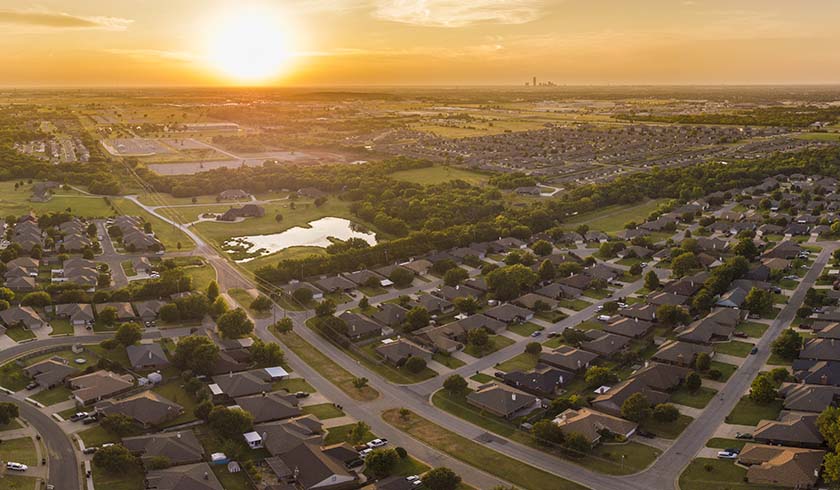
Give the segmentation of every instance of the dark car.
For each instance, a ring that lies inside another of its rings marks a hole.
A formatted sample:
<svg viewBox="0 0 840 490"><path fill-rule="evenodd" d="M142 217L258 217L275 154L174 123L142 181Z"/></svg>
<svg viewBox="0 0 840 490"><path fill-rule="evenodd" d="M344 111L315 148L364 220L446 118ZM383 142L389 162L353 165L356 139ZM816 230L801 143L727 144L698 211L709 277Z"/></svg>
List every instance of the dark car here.
<svg viewBox="0 0 840 490"><path fill-rule="evenodd" d="M749 440L753 439L753 435L749 433L743 433L737 432L735 438L738 439L745 439Z"/></svg>
<svg viewBox="0 0 840 490"><path fill-rule="evenodd" d="M361 459L357 458L346 463L345 466L348 469L356 468L362 466L365 462Z"/></svg>
<svg viewBox="0 0 840 490"><path fill-rule="evenodd" d="M310 394L306 392L302 391L299 391L295 393L294 396L299 399L308 397Z"/></svg>
<svg viewBox="0 0 840 490"><path fill-rule="evenodd" d="M651 438L650 439L657 437L653 433L643 430L640 429L635 432L641 437L647 438Z"/></svg>
<svg viewBox="0 0 840 490"><path fill-rule="evenodd" d="M36 388L39 386L37 382L32 382L28 384L27 384L25 388L27 390L31 390Z"/></svg>
<svg viewBox="0 0 840 490"><path fill-rule="evenodd" d="M751 355L755 355L758 351L758 349L757 347L753 347L750 352Z"/></svg>
<svg viewBox="0 0 840 490"><path fill-rule="evenodd" d="M83 453L84 454L91 454L95 453L98 449L97 447L84 447L86 448L82 451Z"/></svg>
<svg viewBox="0 0 840 490"><path fill-rule="evenodd" d="M89 416L82 419L82 423L85 425L89 425L94 423L97 422L97 418L92 416Z"/></svg>

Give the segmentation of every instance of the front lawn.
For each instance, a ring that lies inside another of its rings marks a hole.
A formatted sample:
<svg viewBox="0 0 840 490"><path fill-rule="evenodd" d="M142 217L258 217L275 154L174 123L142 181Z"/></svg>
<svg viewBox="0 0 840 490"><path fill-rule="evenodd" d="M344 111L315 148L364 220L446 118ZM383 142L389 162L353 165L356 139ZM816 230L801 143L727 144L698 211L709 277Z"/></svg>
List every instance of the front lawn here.
<svg viewBox="0 0 840 490"><path fill-rule="evenodd" d="M581 299L570 299L564 298L559 301L559 306L565 308L570 309L576 311L580 311L592 305L592 303Z"/></svg>
<svg viewBox="0 0 840 490"><path fill-rule="evenodd" d="M316 390L303 378L286 378L276 382L271 386L276 390L284 390L290 393L295 393L299 391L310 393L314 393Z"/></svg>
<svg viewBox="0 0 840 490"><path fill-rule="evenodd" d="M740 332L745 334L750 337L757 338L763 337L764 332L769 328L769 325L763 323L753 322L743 322L736 327L736 332Z"/></svg>
<svg viewBox="0 0 840 490"><path fill-rule="evenodd" d="M520 371L529 371L535 368L539 359L539 355L533 355L526 352L514 357L502 363L497 366L498 369L505 372Z"/></svg>
<svg viewBox="0 0 840 490"><path fill-rule="evenodd" d="M12 391L18 391L24 389L26 385L30 382L30 378L23 372L22 368L13 361L0 367L0 386L1 386Z"/></svg>
<svg viewBox="0 0 840 490"><path fill-rule="evenodd" d="M731 364L713 360L710 364L710 370L715 370L720 371L722 375L717 381L726 382L733 373L737 370L738 366ZM704 377L710 379L706 373L702 373Z"/></svg>
<svg viewBox="0 0 840 490"><path fill-rule="evenodd" d="M714 344L714 348L717 353L739 357L744 357L748 356L755 345L752 343L735 340L727 342Z"/></svg>
<svg viewBox="0 0 840 490"><path fill-rule="evenodd" d="M37 478L7 473L0 479L0 490L29 490L36 488Z"/></svg>
<svg viewBox="0 0 840 490"><path fill-rule="evenodd" d="M465 365L463 361L451 355L441 352L436 352L431 359L451 369L456 369Z"/></svg>
<svg viewBox="0 0 840 490"><path fill-rule="evenodd" d="M495 378L489 375L482 373L477 373L469 378L479 383L484 384L491 382L495 380Z"/></svg>
<svg viewBox="0 0 840 490"><path fill-rule="evenodd" d="M691 392L684 387L681 387L671 395L670 401L674 403L700 409L705 408L717 392L716 390L705 387L701 387L694 392Z"/></svg>
<svg viewBox="0 0 840 490"><path fill-rule="evenodd" d="M0 460L5 462L12 461L31 466L38 465L36 449L33 440L29 437L14 438L16 439L3 440L0 446Z"/></svg>
<svg viewBox="0 0 840 490"><path fill-rule="evenodd" d="M728 449L730 448L741 449L748 443L753 441L739 439L721 438L716 437L708 440L705 447L708 447L718 449Z"/></svg>
<svg viewBox="0 0 840 490"><path fill-rule="evenodd" d="M544 328L540 326L530 322L529 322L508 326L508 330L517 334L521 336L526 337L530 336L532 333L543 330Z"/></svg>
<svg viewBox="0 0 840 490"><path fill-rule="evenodd" d="M19 326L13 326L15 327L8 328L5 333L11 338L17 342L20 342L32 339L36 337L34 333L31 330L25 329Z"/></svg>
<svg viewBox="0 0 840 490"><path fill-rule="evenodd" d="M688 465L679 478L679 489L684 490L708 490L712 489L729 490L779 490L780 487L745 483L746 469L736 465L730 460L722 460L707 458L696 458Z"/></svg>
<svg viewBox="0 0 840 490"><path fill-rule="evenodd" d="M63 402L68 400L72 394L70 389L64 386L60 386L51 389L43 390L29 397L46 406L48 406Z"/></svg>
<svg viewBox="0 0 840 490"><path fill-rule="evenodd" d="M72 325L69 320L65 319L55 319L50 321L50 324L52 328L51 336L67 335L71 335L74 333L74 329Z"/></svg>
<svg viewBox="0 0 840 490"><path fill-rule="evenodd" d="M781 400L776 400L767 404L759 404L755 402L747 395L742 397L732 411L726 418L726 423L738 425L746 425L755 426L762 420L776 420L782 408L783 404Z"/></svg>
<svg viewBox="0 0 840 490"><path fill-rule="evenodd" d="M154 387L153 391L165 398L180 405L184 408L184 413L178 417L164 424L164 427L179 425L185 423L194 421L197 419L194 413L195 408L198 404L184 389L179 378L176 378L166 383Z"/></svg>
<svg viewBox="0 0 840 490"><path fill-rule="evenodd" d="M471 356L479 358L488 355L512 344L515 343L514 340L508 338L500 335L490 335L488 338L488 343L483 346L476 346L472 344L467 344L463 351L465 353Z"/></svg>
<svg viewBox="0 0 840 490"><path fill-rule="evenodd" d="M76 434L82 439L86 447L99 446L105 443L119 442L119 438L117 436L110 433L97 424L96 426L84 430Z"/></svg>
<svg viewBox="0 0 840 490"><path fill-rule="evenodd" d="M393 476L405 477L409 476L422 474L430 470L429 466L417 460L410 456L404 458L400 458L395 466L391 470L390 474Z"/></svg>
<svg viewBox="0 0 840 490"><path fill-rule="evenodd" d="M658 437L666 439L676 439L689 424L693 421L692 417L682 414L681 414L678 420L671 422L660 422L650 417L641 424L641 428L656 435Z"/></svg>
<svg viewBox="0 0 840 490"><path fill-rule="evenodd" d="M583 295L597 300L601 300L612 296L612 291L607 289L602 290L584 290Z"/></svg>
<svg viewBox="0 0 840 490"><path fill-rule="evenodd" d="M338 408L332 403L324 403L322 404L318 404L301 407L302 413L309 414L316 416L320 420L325 420L345 416L344 412Z"/></svg>
<svg viewBox="0 0 840 490"><path fill-rule="evenodd" d="M126 472L120 472L117 474L110 473L99 467L94 465L92 468L92 477L95 488L113 490L141 490L145 488L145 479L144 474L139 465Z"/></svg>
<svg viewBox="0 0 840 490"><path fill-rule="evenodd" d="M346 425L338 426L327 429L323 444L326 446L339 443L346 442L350 443L349 438L349 434L350 432L356 424L348 424ZM363 438L364 442L377 438L370 430L367 430Z"/></svg>

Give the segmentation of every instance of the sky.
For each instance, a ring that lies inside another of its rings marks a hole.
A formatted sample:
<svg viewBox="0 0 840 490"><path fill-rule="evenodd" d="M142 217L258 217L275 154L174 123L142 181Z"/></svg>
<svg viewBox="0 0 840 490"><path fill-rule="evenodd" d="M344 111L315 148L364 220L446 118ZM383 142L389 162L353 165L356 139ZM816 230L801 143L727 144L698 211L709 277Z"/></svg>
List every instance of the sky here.
<svg viewBox="0 0 840 490"><path fill-rule="evenodd" d="M301 86L380 85L523 85L535 76L538 80L570 85L647 84L807 84L840 83L840 1L834 0L198 0L0 0L0 86L215 86L240 85Z"/></svg>

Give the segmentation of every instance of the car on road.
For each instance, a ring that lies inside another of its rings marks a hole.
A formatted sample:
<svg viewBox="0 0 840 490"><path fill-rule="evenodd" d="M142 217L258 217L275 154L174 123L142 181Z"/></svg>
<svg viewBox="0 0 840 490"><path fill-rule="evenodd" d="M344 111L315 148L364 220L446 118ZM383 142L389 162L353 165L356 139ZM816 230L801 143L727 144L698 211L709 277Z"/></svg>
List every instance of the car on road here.
<svg viewBox="0 0 840 490"><path fill-rule="evenodd" d="M541 331L538 330L530 334L530 337L539 337L541 335Z"/></svg>
<svg viewBox="0 0 840 490"><path fill-rule="evenodd" d="M758 349L757 347L753 347L750 352L751 355L755 355L758 351Z"/></svg>
<svg viewBox="0 0 840 490"><path fill-rule="evenodd" d="M366 446L371 449L385 446L388 442L387 439L381 438L377 438L366 443Z"/></svg>
<svg viewBox="0 0 840 490"><path fill-rule="evenodd" d="M717 452L717 457L720 459L737 459L740 451L734 448L730 448L725 450Z"/></svg>
<svg viewBox="0 0 840 490"><path fill-rule="evenodd" d="M28 468L28 466L20 463L10 461L6 463L6 469L16 471L26 471Z"/></svg>
<svg viewBox="0 0 840 490"><path fill-rule="evenodd" d="M87 417L89 416L88 412L78 412L76 413L70 417L70 421L75 422L82 420Z"/></svg>

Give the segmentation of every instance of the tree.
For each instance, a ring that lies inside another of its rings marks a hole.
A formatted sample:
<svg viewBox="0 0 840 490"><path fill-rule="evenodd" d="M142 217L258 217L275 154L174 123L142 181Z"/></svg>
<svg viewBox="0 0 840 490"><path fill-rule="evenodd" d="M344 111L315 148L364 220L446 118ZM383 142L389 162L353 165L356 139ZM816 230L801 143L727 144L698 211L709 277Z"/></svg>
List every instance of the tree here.
<svg viewBox="0 0 840 490"><path fill-rule="evenodd" d="M468 272L464 269L460 267L456 267L448 270L444 275L444 283L449 286L456 286L469 277Z"/></svg>
<svg viewBox="0 0 840 490"><path fill-rule="evenodd" d="M370 428L364 421L360 421L353 425L353 426L348 433L348 442L355 445L360 444L369 436L370 432Z"/></svg>
<svg viewBox="0 0 840 490"><path fill-rule="evenodd" d="M46 292L42 291L27 293L21 300L20 304L23 306L27 306L36 307L42 308L51 304L52 304L52 300L50 294Z"/></svg>
<svg viewBox="0 0 840 490"><path fill-rule="evenodd" d="M456 394L458 395L462 394L466 391L468 384L466 380L461 376L454 373L445 380L443 385L444 389L452 394Z"/></svg>
<svg viewBox="0 0 840 490"><path fill-rule="evenodd" d="M840 442L840 407L829 406L821 412L816 423L820 433L826 441L827 445L832 448L837 447Z"/></svg>
<svg viewBox="0 0 840 490"><path fill-rule="evenodd" d="M694 359L694 364L696 369L701 372L705 372L710 368L711 364L711 359L708 353L704 352L700 352Z"/></svg>
<svg viewBox="0 0 840 490"><path fill-rule="evenodd" d="M753 287L747 295L744 301L744 305L751 313L760 314L769 313L773 307L773 297L771 292Z"/></svg>
<svg viewBox="0 0 840 490"><path fill-rule="evenodd" d="M287 318L282 318L277 321L273 326L277 332L282 334L287 333L292 331L294 326L292 318L285 317Z"/></svg>
<svg viewBox="0 0 840 490"><path fill-rule="evenodd" d="M599 366L592 366L586 371L585 380L588 386L593 387L597 387L610 384L618 381L617 375L611 370L605 367Z"/></svg>
<svg viewBox="0 0 840 490"><path fill-rule="evenodd" d="M369 299L365 296L363 296L359 301L358 305L361 310L366 310L371 307L370 306Z"/></svg>
<svg viewBox="0 0 840 490"><path fill-rule="evenodd" d="M104 429L112 434L122 437L130 434L136 430L137 426L132 417L119 413L115 413L104 416L99 423Z"/></svg>
<svg viewBox="0 0 840 490"><path fill-rule="evenodd" d="M399 461L399 457L395 450L390 448L386 449L377 449L369 453L365 459L365 467L375 478L381 478L389 475L398 462Z"/></svg>
<svg viewBox="0 0 840 490"><path fill-rule="evenodd" d="M639 275L641 274L643 270L641 264L637 263L636 263L630 266L629 273L634 276Z"/></svg>
<svg viewBox="0 0 840 490"><path fill-rule="evenodd" d="M687 324L691 319L687 311L679 306L667 304L663 304L658 307L656 311L656 318L663 325L671 327L683 324Z"/></svg>
<svg viewBox="0 0 840 490"><path fill-rule="evenodd" d="M759 255L759 251L752 238L745 237L738 241L734 246L732 250L736 255L740 255L748 260L753 260Z"/></svg>
<svg viewBox="0 0 840 490"><path fill-rule="evenodd" d="M176 346L173 358L173 364L181 370L190 370L197 374L205 375L210 374L215 366L219 356L220 349L210 338L202 336L188 336L180 339Z"/></svg>
<svg viewBox="0 0 840 490"><path fill-rule="evenodd" d="M621 406L620 413L622 417L638 423L648 418L651 414L651 405L647 397L642 392L638 392L633 394L624 401Z"/></svg>
<svg viewBox="0 0 840 490"><path fill-rule="evenodd" d="M174 323L180 321L180 313L178 307L175 303L167 303L169 304L162 305L159 310L159 317L163 322L170 323Z"/></svg>
<svg viewBox="0 0 840 490"><path fill-rule="evenodd" d="M124 474L134 467L137 463L136 459L126 447L119 444L101 448L94 453L93 460L93 464L111 474Z"/></svg>
<svg viewBox="0 0 840 490"><path fill-rule="evenodd" d="M253 344L250 350L251 359L255 366L261 368L278 366L282 364L284 359L284 353L278 344L274 343L267 343L257 339Z"/></svg>
<svg viewBox="0 0 840 490"><path fill-rule="evenodd" d="M369 380L365 377L357 377L353 379L352 383L354 387L358 390L360 390L366 386L368 385Z"/></svg>
<svg viewBox="0 0 840 490"><path fill-rule="evenodd" d="M550 255L553 251L553 245L549 242L545 240L538 240L532 244L531 248L534 253L539 256L546 256Z"/></svg>
<svg viewBox="0 0 840 490"><path fill-rule="evenodd" d="M467 315L472 315L476 313L480 307L480 304L478 300L472 296L467 296L463 297L455 298L454 303L459 312L463 313Z"/></svg>
<svg viewBox="0 0 840 490"><path fill-rule="evenodd" d="M538 355L541 351L542 349L542 345L538 342L531 342L527 344L525 348L525 352L529 354L534 356Z"/></svg>
<svg viewBox="0 0 840 490"><path fill-rule="evenodd" d="M315 312L316 316L321 317L325 317L333 315L335 312L335 304L329 299L325 299L317 304L315 308Z"/></svg>
<svg viewBox="0 0 840 490"><path fill-rule="evenodd" d="M430 490L455 490L461 482L461 477L449 468L443 467L439 467L431 470L424 474L422 480L424 486Z"/></svg>
<svg viewBox="0 0 840 490"><path fill-rule="evenodd" d="M533 424L531 431L536 441L541 444L549 445L562 443L564 439L564 434L561 428L550 419L542 419Z"/></svg>
<svg viewBox="0 0 840 490"><path fill-rule="evenodd" d="M836 482L840 481L840 447L835 447L834 452L828 452L825 456L823 464L823 470L822 475L825 480L832 482ZM839 223L832 224L832 228Z"/></svg>
<svg viewBox="0 0 840 490"><path fill-rule="evenodd" d="M214 407L211 401L207 400L203 400L202 402L197 405L194 409L194 414L197 418L201 420L208 421L210 413Z"/></svg>
<svg viewBox="0 0 840 490"><path fill-rule="evenodd" d="M427 326L430 320L430 316L428 311L425 307L419 306L414 307L406 313L406 324L411 331Z"/></svg>
<svg viewBox="0 0 840 490"><path fill-rule="evenodd" d="M550 260L546 259L540 265L537 273L541 281L548 281L553 280L556 276L556 270L554 264Z"/></svg>
<svg viewBox="0 0 840 490"><path fill-rule="evenodd" d="M695 372L691 372L686 377L684 382L686 389L693 393L697 391L702 385L702 381L699 375Z"/></svg>
<svg viewBox="0 0 840 490"><path fill-rule="evenodd" d="M4 300L8 302L10 302L15 298L15 294L11 289L4 287L0 287L0 300Z"/></svg>
<svg viewBox="0 0 840 490"><path fill-rule="evenodd" d="M229 310L228 304L222 296L218 296L213 302L210 306L210 316L216 319L223 314Z"/></svg>
<svg viewBox="0 0 840 490"><path fill-rule="evenodd" d="M404 365L407 370L412 373L417 374L426 369L427 365L426 361L422 357L414 356L410 356L406 361Z"/></svg>
<svg viewBox="0 0 840 490"><path fill-rule="evenodd" d="M0 425L8 425L11 421L19 416L19 409L17 405L13 403L9 402L0 402Z"/></svg>
<svg viewBox="0 0 840 490"><path fill-rule="evenodd" d="M504 301L511 300L521 295L521 291L529 288L535 284L537 279L537 274L528 267L521 264L517 264L499 268L492 271L486 276L487 285L494 294L495 298Z"/></svg>
<svg viewBox="0 0 840 490"><path fill-rule="evenodd" d="M587 437L580 433L576 432L572 432L565 434L563 445L564 449L569 453L575 456L581 456L589 452L592 448L591 443Z"/></svg>
<svg viewBox="0 0 840 490"><path fill-rule="evenodd" d="M697 311L707 311L711 309L715 302L715 299L711 293L704 287L697 292L692 300L692 308Z"/></svg>
<svg viewBox="0 0 840 490"><path fill-rule="evenodd" d="M252 309L259 312L265 312L270 310L272 306L271 300L267 297L263 295L260 295L251 302L250 307Z"/></svg>
<svg viewBox="0 0 840 490"><path fill-rule="evenodd" d="M770 376L763 372L752 381L749 397L758 404L767 404L776 399L777 395L776 387Z"/></svg>
<svg viewBox="0 0 840 490"><path fill-rule="evenodd" d="M673 404L667 403L660 403L655 406L652 413L653 418L658 421L663 422L674 422L679 418L680 414L679 410Z"/></svg>
<svg viewBox="0 0 840 490"><path fill-rule="evenodd" d="M389 275L389 279L393 282L396 287L400 288L404 288L411 285L414 279L414 274L411 270L401 267L396 267Z"/></svg>
<svg viewBox="0 0 840 490"><path fill-rule="evenodd" d="M690 252L683 253L672 260L672 272L675 277L681 277L686 275L691 271L699 268L699 262L694 254Z"/></svg>
<svg viewBox="0 0 840 490"><path fill-rule="evenodd" d="M212 302L216 300L220 293L219 284L213 279L209 284L207 288L206 294L209 301Z"/></svg>
<svg viewBox="0 0 840 490"><path fill-rule="evenodd" d="M209 424L218 434L229 439L240 438L243 433L251 431L253 427L253 417L250 413L240 409L231 409L221 406L216 406L211 411L208 418Z"/></svg>
<svg viewBox="0 0 840 490"><path fill-rule="evenodd" d="M115 335L116 341L126 347L133 345L138 342L139 342L142 337L142 329L140 325L133 322L123 324L119 327Z"/></svg>
<svg viewBox="0 0 840 490"><path fill-rule="evenodd" d="M223 337L230 338L241 338L251 333L254 328L254 324L247 316L244 310L237 308L237 309L229 311L220 316L217 321L217 325Z"/></svg>
<svg viewBox="0 0 840 490"><path fill-rule="evenodd" d="M292 292L292 296L295 301L302 305L307 305L312 301L313 297L313 291L306 287L301 287L296 289Z"/></svg>
<svg viewBox="0 0 840 490"><path fill-rule="evenodd" d="M791 328L788 328L781 333L771 344L771 349L773 353L784 359L791 360L797 358L802 345L802 338L800 334Z"/></svg>
<svg viewBox="0 0 840 490"><path fill-rule="evenodd" d="M117 310L113 307L109 306L104 308L98 313L98 317L100 321L106 325L113 325L117 321L118 317Z"/></svg>
<svg viewBox="0 0 840 490"><path fill-rule="evenodd" d="M475 328L477 329L470 330L467 334L467 343L476 347L483 347L487 345L489 341L489 336L486 330L482 328Z"/></svg>

